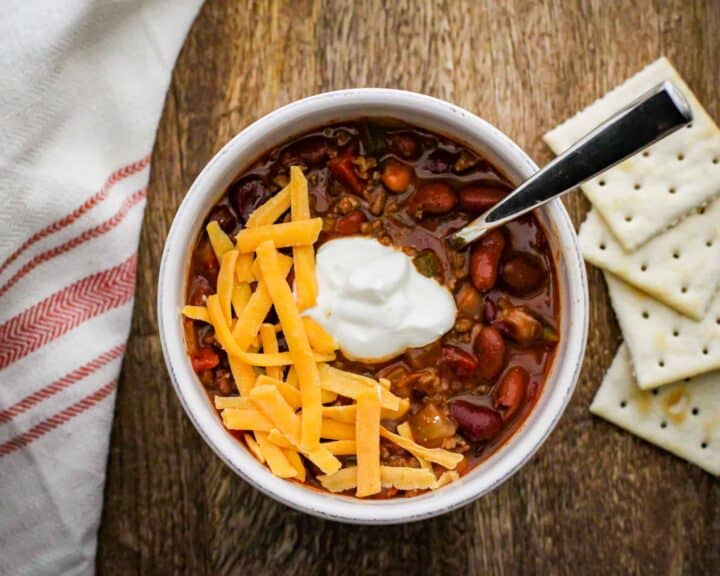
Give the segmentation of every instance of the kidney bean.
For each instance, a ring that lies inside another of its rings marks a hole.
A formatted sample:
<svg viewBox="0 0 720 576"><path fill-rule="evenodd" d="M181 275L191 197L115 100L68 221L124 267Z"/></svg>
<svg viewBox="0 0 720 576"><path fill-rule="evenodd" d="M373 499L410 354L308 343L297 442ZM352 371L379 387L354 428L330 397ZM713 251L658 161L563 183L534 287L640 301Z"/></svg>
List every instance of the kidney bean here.
<svg viewBox="0 0 720 576"><path fill-rule="evenodd" d="M501 276L505 284L515 293L519 295L525 295L538 289L545 282L546 272L540 260L532 255L525 253L518 253L507 260L501 268Z"/></svg>
<svg viewBox="0 0 720 576"><path fill-rule="evenodd" d="M451 168L454 164L458 156L458 155L443 149L439 148L431 153L424 162L424 168L432 173L437 174L449 172Z"/></svg>
<svg viewBox="0 0 720 576"><path fill-rule="evenodd" d="M354 210L349 213L341 217L336 220L334 230L336 234L347 235L356 234L360 233L362 224L366 221L365 215L359 210Z"/></svg>
<svg viewBox="0 0 720 576"><path fill-rule="evenodd" d="M489 382L493 382L500 373L504 365L505 361L506 344L502 336L498 330L491 326L483 326L476 336L473 346L479 360L478 373L480 377Z"/></svg>
<svg viewBox="0 0 720 576"><path fill-rule="evenodd" d="M430 182L421 186L419 190L414 194L408 207L411 214L417 217L422 217L423 214L434 214L434 215L447 213L455 207L457 203L457 196L449 185L441 182Z"/></svg>
<svg viewBox="0 0 720 576"><path fill-rule="evenodd" d="M505 238L501 230L495 229L484 236L481 240L474 244L471 250L469 269L471 280L474 286L481 292L487 291L493 288L497 279L498 269L499 262L502 256L506 243Z"/></svg>
<svg viewBox="0 0 720 576"><path fill-rule="evenodd" d="M327 154L328 145L325 139L319 136L310 136L294 143L283 151L281 161L283 165L288 166L299 161L309 164L317 164L323 161Z"/></svg>
<svg viewBox="0 0 720 576"><path fill-rule="evenodd" d="M519 410L526 396L528 386L530 377L526 369L520 366L513 366L504 375L498 385L494 395L494 405L501 415L503 420L508 420Z"/></svg>
<svg viewBox="0 0 720 576"><path fill-rule="evenodd" d="M413 171L411 167L391 159L385 162L383 168L382 179L383 183L391 192L399 194L405 191L411 182Z"/></svg>
<svg viewBox="0 0 720 576"><path fill-rule="evenodd" d="M207 221L217 221L223 231L229 234L233 232L237 224L237 221L234 215L228 206L222 205L217 205L210 213Z"/></svg>
<svg viewBox="0 0 720 576"><path fill-rule="evenodd" d="M477 358L472 354L454 346L444 346L442 349L442 362L453 370L458 376L462 378L471 376L477 370L479 362Z"/></svg>
<svg viewBox="0 0 720 576"><path fill-rule="evenodd" d="M213 294L214 290L206 277L199 275L197 275L192 278L188 292L188 304L195 306L205 306L207 302L207 297Z"/></svg>
<svg viewBox="0 0 720 576"><path fill-rule="evenodd" d="M337 181L338 181L357 195L362 195L364 188L364 184L355 171L352 161L352 155L348 152L346 152L332 159L328 162L328 167Z"/></svg>
<svg viewBox="0 0 720 576"><path fill-rule="evenodd" d="M484 406L480 406L464 400L455 400L450 402L450 412L452 417L457 423L461 434L468 439L475 442L487 441L496 437L500 432L502 428L502 417L494 410Z"/></svg>
<svg viewBox="0 0 720 576"><path fill-rule="evenodd" d="M260 178L256 177L248 177L233 184L230 189L230 198L236 213L242 224L244 224L255 209L269 199L271 195L269 190Z"/></svg>
<svg viewBox="0 0 720 576"><path fill-rule="evenodd" d="M191 363L194 371L197 373L214 368L219 364L220 358L216 352L209 348L201 348L192 354L191 359Z"/></svg>
<svg viewBox="0 0 720 576"><path fill-rule="evenodd" d="M507 195L508 191L506 188L482 185L471 185L459 191L460 206L465 210L472 213L481 213L488 210Z"/></svg>
<svg viewBox="0 0 720 576"><path fill-rule="evenodd" d="M407 159L412 159L417 157L419 149L419 145L415 138L408 134L402 133L391 134L389 138L391 149L399 155Z"/></svg>

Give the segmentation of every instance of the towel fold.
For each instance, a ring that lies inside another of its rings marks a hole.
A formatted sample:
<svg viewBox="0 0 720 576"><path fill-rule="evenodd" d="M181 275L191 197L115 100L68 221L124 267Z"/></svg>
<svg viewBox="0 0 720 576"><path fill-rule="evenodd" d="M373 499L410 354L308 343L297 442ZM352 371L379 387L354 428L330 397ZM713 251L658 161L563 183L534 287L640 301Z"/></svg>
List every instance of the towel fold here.
<svg viewBox="0 0 720 576"><path fill-rule="evenodd" d="M0 574L93 574L115 390L129 330L135 284L136 254L150 168L150 155L173 65L202 0L130 0L121 2L97 0L7 0L0 23L0 295Z"/></svg>

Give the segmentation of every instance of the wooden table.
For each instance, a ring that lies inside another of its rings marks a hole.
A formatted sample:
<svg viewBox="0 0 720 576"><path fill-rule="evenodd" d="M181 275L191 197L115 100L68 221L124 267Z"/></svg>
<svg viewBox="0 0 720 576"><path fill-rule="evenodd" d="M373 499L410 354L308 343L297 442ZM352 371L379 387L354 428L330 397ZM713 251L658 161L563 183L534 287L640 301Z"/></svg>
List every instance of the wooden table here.
<svg viewBox="0 0 720 576"><path fill-rule="evenodd" d="M395 527L355 527L322 521L291 510L265 497L230 472L202 441L179 406L163 364L155 315L156 282L163 243L177 205L204 164L232 135L277 106L317 92L357 86L382 86L408 89L444 98L479 114L503 130L542 165L552 157L541 141L542 134L660 55L668 55L714 117L720 118L720 1L537 2L517 0L420 1L287 0L244 2L209 0L200 12L177 63L153 152L151 180L140 249L137 297L129 346L118 395L97 564L101 574L422 574L708 574L720 571L720 483L706 473L590 415L587 408L620 340L600 273L590 269L591 325L585 367L576 392L557 429L530 463L503 486L472 505L431 521ZM566 204L576 224L582 220L588 203L576 194Z"/></svg>

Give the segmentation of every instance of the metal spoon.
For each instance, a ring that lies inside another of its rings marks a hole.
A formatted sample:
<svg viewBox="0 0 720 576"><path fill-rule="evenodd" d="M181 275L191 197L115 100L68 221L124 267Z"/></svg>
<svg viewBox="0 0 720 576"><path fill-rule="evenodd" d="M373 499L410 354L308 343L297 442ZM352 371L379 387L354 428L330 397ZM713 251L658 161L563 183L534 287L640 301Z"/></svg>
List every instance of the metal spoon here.
<svg viewBox="0 0 720 576"><path fill-rule="evenodd" d="M462 247L479 238L487 232L569 191L670 134L692 121L692 111L683 94L670 82L666 81L652 89L589 133L551 162L522 183L509 195L484 214L467 225L452 236L449 242L455 247Z"/></svg>

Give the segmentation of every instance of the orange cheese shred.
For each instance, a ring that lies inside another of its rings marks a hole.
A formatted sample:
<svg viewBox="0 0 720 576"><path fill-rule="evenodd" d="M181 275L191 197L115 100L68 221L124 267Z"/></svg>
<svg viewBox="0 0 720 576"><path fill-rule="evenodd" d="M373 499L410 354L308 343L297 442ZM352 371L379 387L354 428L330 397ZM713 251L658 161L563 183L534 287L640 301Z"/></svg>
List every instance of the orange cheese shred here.
<svg viewBox="0 0 720 576"><path fill-rule="evenodd" d="M323 353L330 354L339 349L339 346L336 340L319 324L313 319L304 315L302 319L308 339L313 350Z"/></svg>
<svg viewBox="0 0 720 576"><path fill-rule="evenodd" d="M197 306L187 305L182 308L182 314L189 319L201 321L205 322L210 323L210 319L207 310L206 306Z"/></svg>
<svg viewBox="0 0 720 576"><path fill-rule="evenodd" d="M238 344L243 350L247 350L259 332L260 327L269 313L272 306L272 300L263 281L259 281L255 291L250 298L242 312L233 326L232 335L237 340ZM292 262L288 257L280 261L279 267L283 279L287 276L290 270Z"/></svg>
<svg viewBox="0 0 720 576"><path fill-rule="evenodd" d="M291 200L290 187L286 186L263 204L254 210L248 219L246 225L247 228L253 228L270 225L277 221L283 213L284 213L290 208Z"/></svg>
<svg viewBox="0 0 720 576"><path fill-rule="evenodd" d="M380 466L380 482L382 486L396 488L400 490L418 490L435 488L437 482L433 472L420 468ZM344 492L358 487L358 467L352 466L344 468L333 474L319 476L318 479L323 487L331 492Z"/></svg>
<svg viewBox="0 0 720 576"><path fill-rule="evenodd" d="M380 435L417 457L436 463L448 469L454 469L465 457L461 454L438 448L428 448L418 445L413 441L391 432L384 427L380 427Z"/></svg>
<svg viewBox="0 0 720 576"><path fill-rule="evenodd" d="M244 229L239 232L236 237L236 247L242 253L248 253L254 251L262 244L269 241L279 248L311 245L317 240L322 228L322 218L316 218L302 221L283 223Z"/></svg>
<svg viewBox="0 0 720 576"><path fill-rule="evenodd" d="M265 458L262 452L253 435L249 434L245 434L244 437L247 446L250 451L256 458L260 463L265 463Z"/></svg>
<svg viewBox="0 0 720 576"><path fill-rule="evenodd" d="M326 364L321 364L317 367L320 374L321 386L325 389L349 398L357 399L358 395L370 388L376 389L379 386L377 382L369 378L349 372L337 369ZM380 387L381 401L382 407L391 410L399 410L401 406L400 398L393 394L387 389Z"/></svg>
<svg viewBox="0 0 720 576"><path fill-rule="evenodd" d="M256 280L252 270L253 269L254 257L252 253L243 253L238 256L235 267L235 277L237 282L240 283L246 282L251 283Z"/></svg>
<svg viewBox="0 0 720 576"><path fill-rule="evenodd" d="M233 243L229 236L224 232L217 221L213 220L207 224L206 229L211 246L218 260L221 261L223 255L228 251L233 249Z"/></svg>
<svg viewBox="0 0 720 576"><path fill-rule="evenodd" d="M290 464L297 472L296 477L297 480L304 482L306 478L306 469L297 451L293 448L282 448L281 450Z"/></svg>
<svg viewBox="0 0 720 576"><path fill-rule="evenodd" d="M297 469L289 462L283 450L267 440L267 433L260 432L256 432L255 436L258 445L272 473L281 478L292 478L297 477L298 473Z"/></svg>
<svg viewBox="0 0 720 576"><path fill-rule="evenodd" d="M260 337L263 350L264 353L278 353L279 350L277 337L274 326L271 324L263 324L260 329ZM266 368L267 376L277 379L282 379L283 376L281 367L276 366Z"/></svg>
<svg viewBox="0 0 720 576"><path fill-rule="evenodd" d="M355 440L356 434L355 424L345 423L330 419L322 419L321 438L332 440Z"/></svg>
<svg viewBox="0 0 720 576"><path fill-rule="evenodd" d="M380 419L381 405L379 387L368 388L357 396L356 419L357 478L356 496L363 497L375 494L381 491L380 464Z"/></svg>
<svg viewBox="0 0 720 576"><path fill-rule="evenodd" d="M275 428L279 429L291 443L296 446L300 444L300 418L295 413L291 406L287 403L275 386L271 384L262 384L263 380L261 375L256 386L250 391L250 399L267 418L271 421Z"/></svg>
<svg viewBox="0 0 720 576"><path fill-rule="evenodd" d="M255 409L224 409L221 414L224 426L230 430L248 430L269 432L274 427L273 423L261 412Z"/></svg>
<svg viewBox="0 0 720 576"><path fill-rule="evenodd" d="M237 250L229 250L223 256L221 260L219 273L217 279L217 293L226 322L230 325L232 321L232 296L234 281L234 270L238 255Z"/></svg>
<svg viewBox="0 0 720 576"><path fill-rule="evenodd" d="M315 305L317 293L317 283L315 273L315 254L313 245L293 247L293 253L295 277L295 287L298 309L302 311ZM305 221L310 219L310 210L307 180L298 166L290 166L290 181L291 217L293 222Z"/></svg>
<svg viewBox="0 0 720 576"><path fill-rule="evenodd" d="M250 299L252 295L252 291L250 286L246 281L233 286L231 298L231 302L234 314L239 318Z"/></svg>
<svg viewBox="0 0 720 576"><path fill-rule="evenodd" d="M257 249L257 258L261 269L263 281L266 285L279 319L297 375L301 393L302 407L301 447L308 452L318 447L321 428L321 394L320 379L316 361L314 357L298 310L289 287L280 271L276 249L272 242L268 241L259 245Z"/></svg>
<svg viewBox="0 0 720 576"><path fill-rule="evenodd" d="M321 447L325 448L332 454L336 456L351 455L355 455L357 450L355 440L337 440L335 441L325 442L321 443Z"/></svg>

